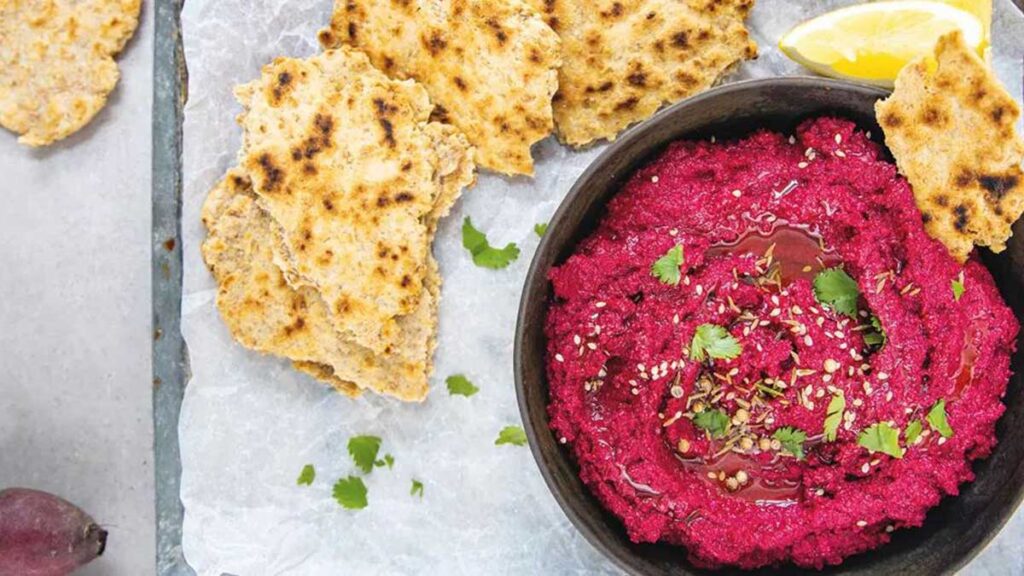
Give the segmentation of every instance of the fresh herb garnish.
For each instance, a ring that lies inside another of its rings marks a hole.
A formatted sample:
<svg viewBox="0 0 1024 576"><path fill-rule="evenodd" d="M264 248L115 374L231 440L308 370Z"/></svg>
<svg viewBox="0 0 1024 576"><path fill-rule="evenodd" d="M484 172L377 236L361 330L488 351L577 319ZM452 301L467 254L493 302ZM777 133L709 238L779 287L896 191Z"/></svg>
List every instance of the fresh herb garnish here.
<svg viewBox="0 0 1024 576"><path fill-rule="evenodd" d="M904 451L899 444L900 429L892 426L886 422L879 422L872 425L862 431L858 436L858 444L872 452L881 452L896 458L903 458Z"/></svg>
<svg viewBox="0 0 1024 576"><path fill-rule="evenodd" d="M708 432L712 438L719 438L725 435L729 425L730 419L722 410L714 409L716 410L706 410L696 414L693 419L693 423L698 427Z"/></svg>
<svg viewBox="0 0 1024 576"><path fill-rule="evenodd" d="M473 227L470 217L466 216L462 228L462 239L463 247L469 251L475 264L481 267L493 269L501 269L508 266L517 259L520 253L519 249L515 243L509 243L502 249L492 248L485 234Z"/></svg>
<svg viewBox="0 0 1024 576"><path fill-rule="evenodd" d="M377 456L381 443L381 438L375 436L363 435L350 438L348 445L348 451L356 465L360 469L365 473L371 472L377 460Z"/></svg>
<svg viewBox="0 0 1024 576"><path fill-rule="evenodd" d="M795 456L798 460L802 460L804 456L803 446L806 441L806 433L802 430L791 427L784 427L776 430L773 434L773 438L777 439L781 443L784 450Z"/></svg>
<svg viewBox="0 0 1024 576"><path fill-rule="evenodd" d="M349 477L340 479L334 484L332 492L334 499L342 506L347 509L361 509L367 507L367 489L361 478L354 476L347 476Z"/></svg>
<svg viewBox="0 0 1024 576"><path fill-rule="evenodd" d="M386 454L383 459L374 461L374 465L377 467L382 467L386 466L388 469L392 469L394 464L394 457L390 454Z"/></svg>
<svg viewBox="0 0 1024 576"><path fill-rule="evenodd" d="M734 359L741 353L742 348L739 342L723 327L712 324L703 324L697 327L691 343L689 354L691 359L702 362L708 357L716 359Z"/></svg>
<svg viewBox="0 0 1024 576"><path fill-rule="evenodd" d="M675 286L679 284L681 277L681 267L684 261L683 248L681 245L675 245L664 255L655 261L651 268L650 273L662 283L668 285Z"/></svg>
<svg viewBox="0 0 1024 576"><path fill-rule="evenodd" d="M962 296L965 290L964 277L963 271L961 271L957 279L951 280L951 287L954 299L954 301L958 302Z"/></svg>
<svg viewBox="0 0 1024 576"><path fill-rule="evenodd" d="M855 280L841 268L830 268L818 273L813 282L814 293L817 300L837 312L853 318L857 316L857 305L860 294L859 288Z"/></svg>
<svg viewBox="0 0 1024 576"><path fill-rule="evenodd" d="M904 432L904 438L905 442L908 447L914 444L921 434L923 427L922 423L918 420L914 420L909 422Z"/></svg>
<svg viewBox="0 0 1024 576"><path fill-rule="evenodd" d="M873 315L871 315L870 322L871 330L867 330L863 332L863 339L865 344L869 346L883 346L887 341L887 335L878 317Z"/></svg>
<svg viewBox="0 0 1024 576"><path fill-rule="evenodd" d="M517 446L525 446L527 443L527 438L525 432L521 426L507 426L500 431L498 436L495 441L495 445L511 444Z"/></svg>
<svg viewBox="0 0 1024 576"><path fill-rule="evenodd" d="M297 485L311 485L315 479L315 467L311 464L306 464L302 469L296 481Z"/></svg>
<svg viewBox="0 0 1024 576"><path fill-rule="evenodd" d="M841 425L846 405L845 397L841 391L832 396L827 409L827 413L824 425L824 432L826 440L829 442L835 441L840 424Z"/></svg>
<svg viewBox="0 0 1024 576"><path fill-rule="evenodd" d="M463 375L459 374L450 376L446 380L446 384L450 395L460 395L468 397L476 394L479 390L479 388Z"/></svg>
<svg viewBox="0 0 1024 576"><path fill-rule="evenodd" d="M945 399L941 399L932 406L927 415L926 418L930 426L946 439L953 435L953 430L948 424L945 406Z"/></svg>
<svg viewBox="0 0 1024 576"><path fill-rule="evenodd" d="M546 232L548 227L548 223L539 223L534 225L534 230L535 234L539 237L543 237Z"/></svg>
<svg viewBox="0 0 1024 576"><path fill-rule="evenodd" d="M418 480L414 479L412 481L410 493L411 496L418 496L422 499L424 491L424 487L423 483Z"/></svg>

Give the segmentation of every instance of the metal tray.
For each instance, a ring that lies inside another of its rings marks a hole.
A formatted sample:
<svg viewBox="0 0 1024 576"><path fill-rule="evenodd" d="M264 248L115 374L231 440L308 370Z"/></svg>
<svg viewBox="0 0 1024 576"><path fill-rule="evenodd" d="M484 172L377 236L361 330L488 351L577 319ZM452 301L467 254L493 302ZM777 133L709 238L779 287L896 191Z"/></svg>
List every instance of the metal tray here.
<svg viewBox="0 0 1024 576"><path fill-rule="evenodd" d="M181 544L184 509L179 498L181 471L178 431L178 421L183 395L189 376L188 352L180 331L180 311L182 292L181 216L182 190L182 132L183 110L187 97L187 72L181 38L180 13L185 0L153 0L155 4L155 44L153 110L152 268L154 341L153 346L153 404L157 538L156 569L157 576L196 576L184 559ZM1017 7L1024 11L1024 0L1012 0Z"/></svg>

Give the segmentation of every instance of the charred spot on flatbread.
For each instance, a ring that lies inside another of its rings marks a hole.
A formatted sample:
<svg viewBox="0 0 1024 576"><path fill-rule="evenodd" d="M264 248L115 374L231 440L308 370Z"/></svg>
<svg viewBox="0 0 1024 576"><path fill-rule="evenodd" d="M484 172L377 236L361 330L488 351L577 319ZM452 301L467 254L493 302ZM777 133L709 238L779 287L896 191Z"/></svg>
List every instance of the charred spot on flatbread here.
<svg viewBox="0 0 1024 576"><path fill-rule="evenodd" d="M531 145L551 133L553 126L551 99L557 87L557 68L561 63L558 37L529 5L519 0L337 0L330 26L320 32L319 40L326 49L350 44L366 52L374 65L394 78L418 80L425 88L436 106L432 120L454 124L476 148L479 165L508 174L532 174Z"/></svg>
<svg viewBox="0 0 1024 576"><path fill-rule="evenodd" d="M1001 252L1012 233L1011 226L1024 210L1024 176L1020 167L1024 157L1024 143L1014 129L1021 110L981 59L967 47L959 33L955 32L940 38L933 54L913 62L899 73L893 95L876 105L877 116L900 170L909 180L929 234L946 245L952 255L960 261L966 260L974 245L987 246L996 252Z"/></svg>
<svg viewBox="0 0 1024 576"><path fill-rule="evenodd" d="M19 142L29 146L45 146L67 137L82 128L102 109L120 76L114 59L137 28L141 0L98 0L87 2L68 0L19 0L0 2L0 125L20 135Z"/></svg>
<svg viewBox="0 0 1024 576"><path fill-rule="evenodd" d="M458 190L473 181L472 150L463 135L448 131L444 150L436 145L438 125L428 122L432 106L424 89L412 81L391 80L372 66L366 56L346 46L306 59L279 58L263 69L260 79L235 90L245 110L239 118L244 133L239 165L249 175L260 206L274 220L275 258L292 287L314 287L324 301L339 333L380 354L400 336L395 318L412 313L418 306L429 256L433 215L441 195L454 202L444 180L458 181ZM378 257L380 244L388 247L388 256Z"/></svg>
<svg viewBox="0 0 1024 576"><path fill-rule="evenodd" d="M625 128L654 114L662 105L680 100L712 86L743 60L756 57L757 49L743 23L753 5L752 0L530 0L561 37L564 63L559 73L559 89L555 99L555 119L559 138L571 146L584 146L600 139L613 139Z"/></svg>
<svg viewBox="0 0 1024 576"><path fill-rule="evenodd" d="M260 208L248 177L241 170L233 169L210 193L203 207L202 218L209 234L202 247L203 257L218 284L217 306L233 337L243 345L260 352L291 359L297 369L329 384L344 394L353 396L365 389L411 401L421 400L426 396L435 340L440 280L436 264L431 257L425 264L423 294L412 313L396 319L399 337L379 354L345 337L334 328L328 308L317 291L309 287L292 287L276 263L274 225L269 215Z"/></svg>

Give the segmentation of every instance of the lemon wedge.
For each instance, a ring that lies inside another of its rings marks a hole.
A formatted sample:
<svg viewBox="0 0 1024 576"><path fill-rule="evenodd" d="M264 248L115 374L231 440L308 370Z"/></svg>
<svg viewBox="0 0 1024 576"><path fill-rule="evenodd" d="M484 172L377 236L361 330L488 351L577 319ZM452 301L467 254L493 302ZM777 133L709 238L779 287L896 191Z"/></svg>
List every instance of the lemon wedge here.
<svg viewBox="0 0 1024 576"><path fill-rule="evenodd" d="M957 6L930 0L895 0L857 5L833 11L798 25L783 37L778 46L787 56L817 73L833 77L855 80L890 88L898 72L910 61L922 55L930 53L939 37L960 28L968 46L983 56L986 46L984 25L978 16ZM970 0L956 0L956 4L973 9L973 4L981 4Z"/></svg>

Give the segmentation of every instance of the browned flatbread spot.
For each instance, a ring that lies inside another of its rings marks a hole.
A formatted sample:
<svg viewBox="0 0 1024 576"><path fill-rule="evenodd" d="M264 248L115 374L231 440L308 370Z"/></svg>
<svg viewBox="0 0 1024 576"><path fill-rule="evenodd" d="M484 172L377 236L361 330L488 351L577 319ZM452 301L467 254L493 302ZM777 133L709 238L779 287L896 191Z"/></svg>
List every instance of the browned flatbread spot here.
<svg viewBox="0 0 1024 576"><path fill-rule="evenodd" d="M233 337L247 348L292 359L296 368L330 384L344 394L355 395L365 389L409 401L421 401L427 393L436 333L440 277L432 257L428 260L422 281L424 291L415 309L410 314L397 318L399 338L381 355L344 337L335 330L328 310L319 294L310 287L291 287L274 261L272 220L259 206L249 180L242 171L234 169L212 190L203 207L202 217L209 234L202 248L204 258L218 284L217 306Z"/></svg>
<svg viewBox="0 0 1024 576"><path fill-rule="evenodd" d="M337 0L330 26L319 33L321 42L328 49L350 44L366 52L376 66L394 78L412 78L422 83L438 107L434 118L457 126L477 149L477 160L482 166L508 174L532 174L533 168L530 146L550 133L553 127L551 100L557 86L557 68L560 64L559 39L544 23L539 14L521 0Z"/></svg>
<svg viewBox="0 0 1024 576"><path fill-rule="evenodd" d="M251 180L259 205L271 218L274 259L292 288L314 288L327 306L327 315L341 335L381 355L403 338L398 319L419 309L430 259L429 246L439 209L444 213L463 187L474 181L472 150L463 136L450 127L428 121L432 109L425 90L414 82L391 80L372 66L365 55L346 46L306 59L279 58L264 68L260 79L235 90L246 111L238 118L244 129L240 165Z"/></svg>
<svg viewBox="0 0 1024 576"><path fill-rule="evenodd" d="M651 116L664 104L678 101L709 88L742 60L756 57L757 49L743 23L755 2L747 0L530 0L534 6L545 14L549 24L562 38L563 65L559 73L559 89L555 99L555 120L560 138L571 146L583 146L600 139L613 139L628 126Z"/></svg>
<svg viewBox="0 0 1024 576"><path fill-rule="evenodd" d="M103 107L120 76L114 57L120 52L137 27L141 0L2 0L0 4L0 125L21 135L18 142L30 146L44 146L67 137L86 125Z"/></svg>
<svg viewBox="0 0 1024 576"><path fill-rule="evenodd" d="M995 252L1001 252L1012 233L1011 226L1024 210L1024 175L1020 166L1024 158L1024 143L1013 128L1021 114L1019 106L981 59L966 46L960 33L955 32L940 38L933 54L911 63L899 73L892 96L876 105L877 115L897 164L912 186L916 201L923 214L927 233L945 244L953 256L963 263L975 245L987 246Z"/></svg>

